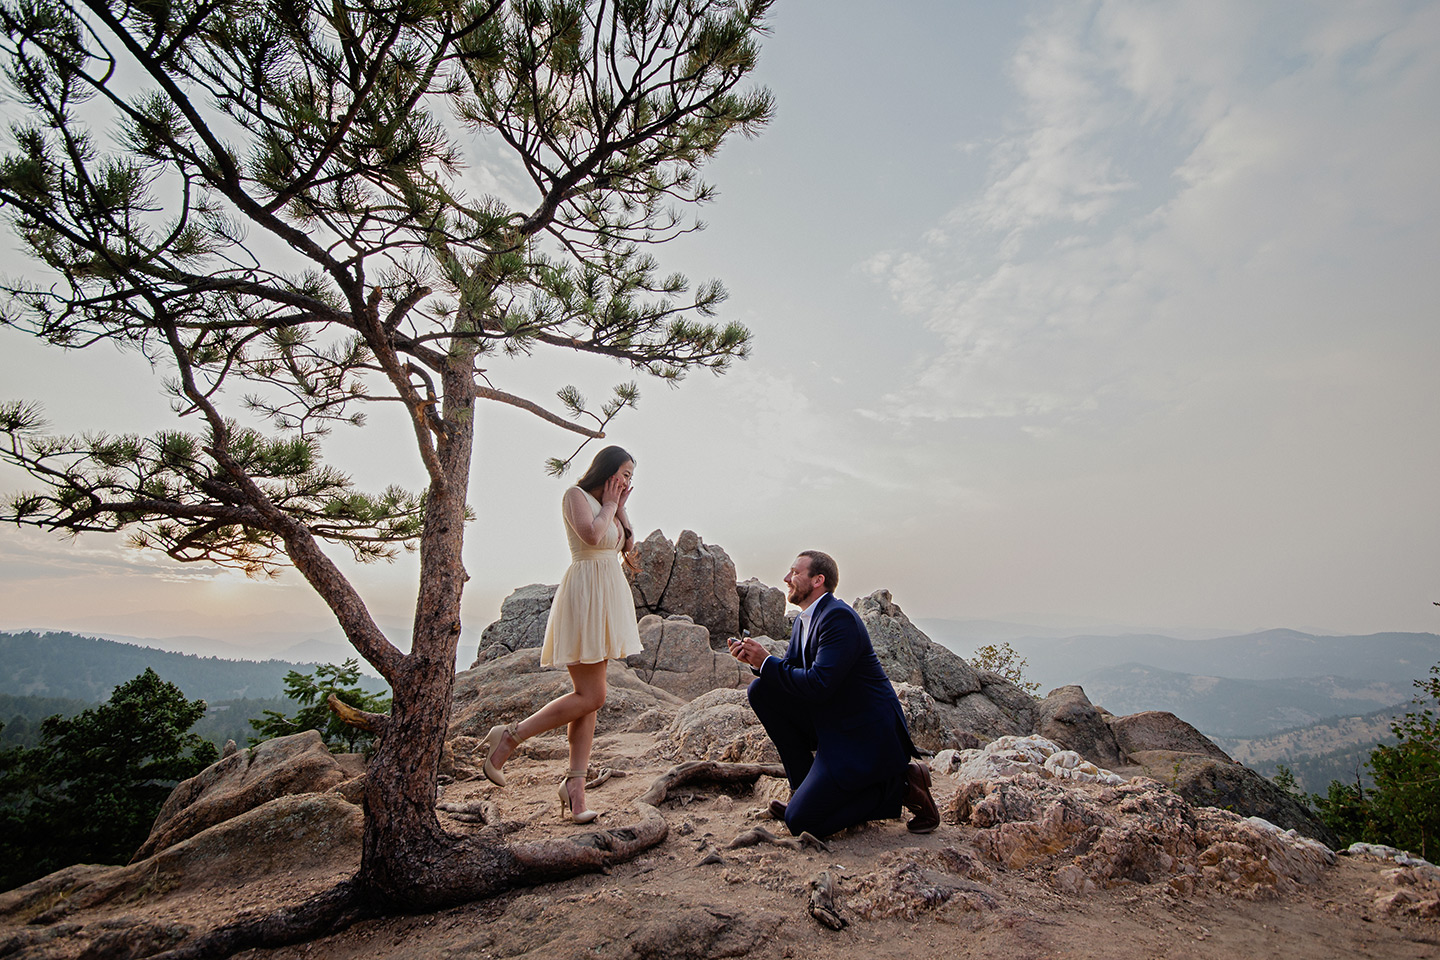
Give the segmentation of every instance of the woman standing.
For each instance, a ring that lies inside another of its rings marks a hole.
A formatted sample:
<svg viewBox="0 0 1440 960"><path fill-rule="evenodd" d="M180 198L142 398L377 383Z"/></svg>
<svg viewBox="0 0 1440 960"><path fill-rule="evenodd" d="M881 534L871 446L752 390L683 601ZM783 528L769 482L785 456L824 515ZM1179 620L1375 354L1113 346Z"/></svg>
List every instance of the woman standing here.
<svg viewBox="0 0 1440 960"><path fill-rule="evenodd" d="M605 701L607 662L641 652L632 594L616 554L630 552L634 545L633 528L625 511L635 467L634 459L618 445L602 448L584 475L564 493L562 508L572 560L560 583L550 610L540 665L565 664L575 688L518 723L492 727L482 744L484 773L494 784L505 786L502 766L521 741L568 723L569 769L558 788L562 815L568 805L574 823L590 823L599 813L586 808L584 789L598 711Z"/></svg>

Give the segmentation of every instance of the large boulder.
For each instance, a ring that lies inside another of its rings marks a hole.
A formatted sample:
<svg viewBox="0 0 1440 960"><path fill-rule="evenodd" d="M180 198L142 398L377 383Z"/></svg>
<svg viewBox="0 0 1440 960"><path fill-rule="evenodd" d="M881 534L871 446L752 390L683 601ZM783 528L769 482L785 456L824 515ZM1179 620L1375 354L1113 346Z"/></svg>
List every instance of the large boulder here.
<svg viewBox="0 0 1440 960"><path fill-rule="evenodd" d="M661 611L666 589L669 585L675 562L675 545L658 528L634 546L639 570L627 570L638 616L653 613L665 616Z"/></svg>
<svg viewBox="0 0 1440 960"><path fill-rule="evenodd" d="M558 585L531 584L516 589L502 602L499 619L489 625L482 631L476 659L472 666L477 666L482 662L522 649L542 647L549 614Z"/></svg>
<svg viewBox="0 0 1440 960"><path fill-rule="evenodd" d="M738 689L715 689L701 695L679 710L657 749L659 755L672 760L712 760L753 763L779 763L779 754L749 704L746 691Z"/></svg>
<svg viewBox="0 0 1440 960"><path fill-rule="evenodd" d="M1000 736L1030 734L1037 714L1037 701L1026 692L1000 675L981 671L949 649L933 641L909 620L887 590L882 589L856 601L854 606L864 622L877 655L892 683L918 688L930 697L929 703L907 692L902 698L917 746L930 751L969 744L971 740L987 741Z"/></svg>
<svg viewBox="0 0 1440 960"><path fill-rule="evenodd" d="M968 841L987 859L1033 876L1047 876L1055 889L1073 895L1105 888L1164 883L1174 894L1187 897L1204 888L1253 898L1267 897L1318 881L1335 861L1334 853L1312 840L1258 819L1248 819L1229 811L1193 805L1155 781L1140 777L1116 786L1081 784L1022 771L1013 774L964 781L946 805L945 820L974 827Z"/></svg>
<svg viewBox="0 0 1440 960"><path fill-rule="evenodd" d="M456 675L448 737L483 737L493 725L519 721L554 699L573 690L567 670L558 667L542 668L539 663L540 651L531 647L480 664ZM669 692L644 682L623 662L611 660L607 669L607 698L598 715L599 730L606 732L658 729L668 723L684 702Z"/></svg>
<svg viewBox="0 0 1440 960"><path fill-rule="evenodd" d="M710 632L712 646L723 650L725 638L738 635L740 628L740 603L734 563L721 547L704 543L694 531L684 530L674 545L657 529L637 545L640 572L629 574L638 618L650 613L665 617L676 614L687 615Z"/></svg>
<svg viewBox="0 0 1440 960"><path fill-rule="evenodd" d="M353 776L327 749L318 731L308 730L298 734L265 741L252 748L237 751L176 786L160 810L150 834L131 862L142 860L201 831L282 796L326 791Z"/></svg>
<svg viewBox="0 0 1440 960"><path fill-rule="evenodd" d="M981 671L979 675L981 685L980 696L992 703L1004 717L1013 722L1015 726L1028 731L1033 729L1038 715L1039 700L1012 681L999 674L988 671Z"/></svg>
<svg viewBox="0 0 1440 960"><path fill-rule="evenodd" d="M626 662L640 679L689 701L710 690L721 687L738 688L747 686L754 677L748 667L729 654L715 651L711 647L709 631L704 627L681 618L664 619L652 614L642 618L639 624L642 653L627 657Z"/></svg>
<svg viewBox="0 0 1440 960"><path fill-rule="evenodd" d="M1033 732L1066 748L1072 750L1101 767L1111 768L1121 765L1123 761L1120 748L1103 715L1089 700L1079 685L1066 685L1053 690L1037 706Z"/></svg>
<svg viewBox="0 0 1440 960"><path fill-rule="evenodd" d="M941 704L940 708L950 726L962 741L967 733L983 742L1010 735L1024 735L1031 732L1032 726L1028 716L1017 718L983 693L974 693L963 696L955 704Z"/></svg>
<svg viewBox="0 0 1440 960"><path fill-rule="evenodd" d="M1192 804L1234 811L1244 816L1259 817L1284 829L1289 829L1318 841L1333 849L1339 846L1339 838L1291 796L1258 773L1242 765L1208 756L1163 750L1133 752L1130 758L1148 776L1161 781Z"/></svg>
<svg viewBox="0 0 1440 960"><path fill-rule="evenodd" d="M234 890L281 875L286 888L303 893L332 884L335 876L352 874L360 864L363 811L333 793L309 793L281 796L214 825L151 856L125 866L75 865L0 895L0 919L22 914L34 917L40 905L47 904L40 922L53 923L70 914L106 904L131 904L169 889L214 896L214 890ZM94 956L122 955L95 951Z"/></svg>
<svg viewBox="0 0 1440 960"><path fill-rule="evenodd" d="M1111 730L1120 749L1127 755L1147 751L1167 751L1202 755L1226 762L1234 762L1225 752L1191 725L1171 713L1162 711L1146 711L1122 717L1105 716L1104 720Z"/></svg>
<svg viewBox="0 0 1440 960"><path fill-rule="evenodd" d="M739 607L739 623L741 630L749 630L753 637L763 636L788 642L790 631L786 617L786 596L781 589L767 585L755 578L751 578L737 584Z"/></svg>
<svg viewBox="0 0 1440 960"><path fill-rule="evenodd" d="M940 703L954 704L967 695L980 692L982 688L979 671L967 661L932 640L913 624L893 600L889 591L882 589L856 601L854 607L864 622L877 655L891 681L920 686Z"/></svg>

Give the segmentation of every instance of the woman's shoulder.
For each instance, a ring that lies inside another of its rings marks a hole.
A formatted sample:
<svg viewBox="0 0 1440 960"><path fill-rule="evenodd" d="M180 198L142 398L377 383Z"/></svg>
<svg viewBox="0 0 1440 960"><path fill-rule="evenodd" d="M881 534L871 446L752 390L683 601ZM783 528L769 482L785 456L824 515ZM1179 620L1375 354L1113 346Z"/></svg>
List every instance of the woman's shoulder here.
<svg viewBox="0 0 1440 960"><path fill-rule="evenodd" d="M572 502L577 503L583 503L598 502L593 495L576 485L573 485L565 489L562 499L562 503Z"/></svg>

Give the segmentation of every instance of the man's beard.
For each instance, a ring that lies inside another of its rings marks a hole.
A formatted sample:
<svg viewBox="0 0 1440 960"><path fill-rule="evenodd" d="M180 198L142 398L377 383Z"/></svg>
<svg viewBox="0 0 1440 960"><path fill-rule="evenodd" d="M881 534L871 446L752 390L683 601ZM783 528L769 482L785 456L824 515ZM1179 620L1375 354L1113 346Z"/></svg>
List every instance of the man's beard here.
<svg viewBox="0 0 1440 960"><path fill-rule="evenodd" d="M788 600L793 604L799 606L809 601L813 596L815 591L813 587L805 595L801 596L797 587L793 583L790 587Z"/></svg>

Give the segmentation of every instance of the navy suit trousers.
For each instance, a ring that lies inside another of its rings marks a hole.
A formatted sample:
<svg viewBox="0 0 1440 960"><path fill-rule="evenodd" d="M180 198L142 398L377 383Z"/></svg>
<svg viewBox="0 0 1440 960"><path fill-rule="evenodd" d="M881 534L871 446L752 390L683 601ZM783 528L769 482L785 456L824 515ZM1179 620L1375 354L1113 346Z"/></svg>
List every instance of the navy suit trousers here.
<svg viewBox="0 0 1440 960"><path fill-rule="evenodd" d="M896 818L900 816L907 783L904 774L858 788L837 776L828 767L823 753L816 757L817 736L810 708L775 685L756 678L749 686L749 699L756 715L777 747L793 792L786 808L785 824L794 836L807 831L818 837L824 837L850 826L870 820Z"/></svg>

